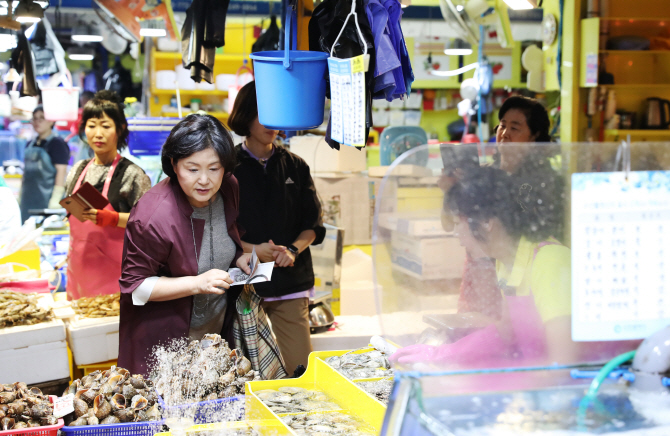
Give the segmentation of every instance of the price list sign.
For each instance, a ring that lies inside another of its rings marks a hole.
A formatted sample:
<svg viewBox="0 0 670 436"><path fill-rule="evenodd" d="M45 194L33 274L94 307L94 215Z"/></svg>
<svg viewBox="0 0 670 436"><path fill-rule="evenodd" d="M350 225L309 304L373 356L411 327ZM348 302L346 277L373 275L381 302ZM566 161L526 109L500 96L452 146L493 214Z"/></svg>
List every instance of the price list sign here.
<svg viewBox="0 0 670 436"><path fill-rule="evenodd" d="M649 172L581 173L572 175L572 337L576 341L597 341L638 339L643 338L670 324L670 172L653 171Z"/></svg>
<svg viewBox="0 0 670 436"><path fill-rule="evenodd" d="M331 93L331 138L336 141L349 146L361 147L365 146L365 78L364 55L348 59L329 58L328 62Z"/></svg>

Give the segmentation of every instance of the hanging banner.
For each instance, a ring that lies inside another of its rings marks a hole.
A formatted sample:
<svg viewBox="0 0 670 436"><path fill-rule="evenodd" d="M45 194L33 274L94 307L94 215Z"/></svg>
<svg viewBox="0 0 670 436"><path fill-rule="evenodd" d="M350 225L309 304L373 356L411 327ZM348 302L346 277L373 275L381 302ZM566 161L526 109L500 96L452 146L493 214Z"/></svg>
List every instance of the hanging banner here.
<svg viewBox="0 0 670 436"><path fill-rule="evenodd" d="M364 55L348 59L328 58L331 94L331 135L332 139L342 144L357 147L364 147L366 142L365 127L365 70Z"/></svg>
<svg viewBox="0 0 670 436"><path fill-rule="evenodd" d="M133 35L138 41L141 40L140 31L140 24L139 20L162 18L165 22L168 35L173 39L178 39L175 31L176 25L170 0L151 0L148 2L144 0L95 0L96 3L109 14L114 16L124 27L126 31Z"/></svg>

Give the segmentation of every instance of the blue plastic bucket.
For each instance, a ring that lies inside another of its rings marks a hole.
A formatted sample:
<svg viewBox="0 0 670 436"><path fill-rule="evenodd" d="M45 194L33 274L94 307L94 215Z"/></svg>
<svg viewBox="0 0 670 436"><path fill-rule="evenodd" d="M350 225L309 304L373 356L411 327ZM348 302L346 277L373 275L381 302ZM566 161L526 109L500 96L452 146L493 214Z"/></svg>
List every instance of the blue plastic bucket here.
<svg viewBox="0 0 670 436"><path fill-rule="evenodd" d="M291 32L291 9L288 10L285 25L285 50L257 52L250 55L253 60L256 85L259 123L268 128L278 130L304 130L316 128L323 123L326 86L325 76L329 54L322 52L290 50Z"/></svg>

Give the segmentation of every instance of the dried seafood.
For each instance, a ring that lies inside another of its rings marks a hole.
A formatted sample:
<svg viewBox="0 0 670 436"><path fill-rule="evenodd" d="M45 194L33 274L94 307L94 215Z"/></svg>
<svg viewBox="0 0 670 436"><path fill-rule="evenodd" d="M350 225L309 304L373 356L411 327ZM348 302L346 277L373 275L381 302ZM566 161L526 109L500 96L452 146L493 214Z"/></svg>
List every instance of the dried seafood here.
<svg viewBox="0 0 670 436"><path fill-rule="evenodd" d="M356 354L354 350L343 355L330 357L325 360L327 364L348 378L353 379L379 378L393 376L393 371L387 357L380 351L374 350L364 353Z"/></svg>
<svg viewBox="0 0 670 436"><path fill-rule="evenodd" d="M38 294L27 294L11 291L0 291L0 328L23 325L31 325L52 320L53 316L50 309L41 307L37 304Z"/></svg>
<svg viewBox="0 0 670 436"><path fill-rule="evenodd" d="M83 297L73 302L73 307L77 315L86 318L96 318L118 316L120 315L120 293L104 295L99 295L95 297Z"/></svg>
<svg viewBox="0 0 670 436"><path fill-rule="evenodd" d="M115 424L125 422L156 421L161 419L161 413L158 407L157 398L153 384L150 380L145 380L142 375L131 375L127 369L112 366L110 370L93 372L82 378L76 380L64 391L63 395L74 394L74 412L64 417L68 426L77 426L107 424Z"/></svg>
<svg viewBox="0 0 670 436"><path fill-rule="evenodd" d="M394 382L393 378L384 378L384 379L373 381L355 382L359 387L378 399L381 403L388 404L390 394L392 390Z"/></svg>
<svg viewBox="0 0 670 436"><path fill-rule="evenodd" d="M339 410L342 408L332 400L329 396L322 392L314 390L309 390L298 387L281 387L276 390L262 390L255 392L256 396L276 414L311 412L319 412L335 410Z"/></svg>
<svg viewBox="0 0 670 436"><path fill-rule="evenodd" d="M376 432L366 424L351 415L340 413L330 413L326 414L311 414L289 415L282 417L280 419L298 435L309 435L314 436L340 434L351 436L356 436L376 434Z"/></svg>
<svg viewBox="0 0 670 436"><path fill-rule="evenodd" d="M246 382L260 380L262 376L251 368L251 363L239 349L230 349L226 341L216 334L206 334L200 341L194 340L187 344L183 341L175 341L171 346L166 348L160 347L154 350L153 358L154 362L152 372L157 390L168 406L185 404L202 401L230 397L245 393L244 387Z"/></svg>
<svg viewBox="0 0 670 436"><path fill-rule="evenodd" d="M39 388L35 387L30 388L24 383L18 382L13 384L0 385L0 430L14 430L26 428L55 425L58 423L58 419L53 416L53 407L50 402L48 396L43 394Z"/></svg>

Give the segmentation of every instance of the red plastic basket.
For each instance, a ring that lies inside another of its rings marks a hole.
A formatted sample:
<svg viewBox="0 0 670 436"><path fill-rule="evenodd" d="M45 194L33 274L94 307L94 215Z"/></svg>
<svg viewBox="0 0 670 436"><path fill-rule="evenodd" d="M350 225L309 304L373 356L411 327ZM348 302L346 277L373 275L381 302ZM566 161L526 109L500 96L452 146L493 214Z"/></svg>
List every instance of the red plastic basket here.
<svg viewBox="0 0 670 436"><path fill-rule="evenodd" d="M64 427L64 421L61 417L58 421L58 424L50 426L44 426L14 430L0 431L0 436L44 436L58 436L58 430ZM50 400L53 404L55 396L50 396Z"/></svg>

